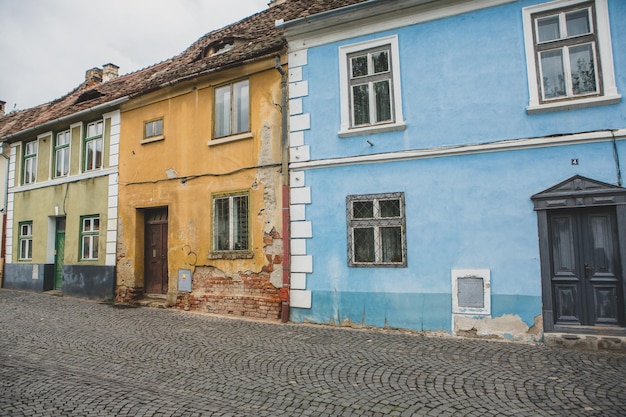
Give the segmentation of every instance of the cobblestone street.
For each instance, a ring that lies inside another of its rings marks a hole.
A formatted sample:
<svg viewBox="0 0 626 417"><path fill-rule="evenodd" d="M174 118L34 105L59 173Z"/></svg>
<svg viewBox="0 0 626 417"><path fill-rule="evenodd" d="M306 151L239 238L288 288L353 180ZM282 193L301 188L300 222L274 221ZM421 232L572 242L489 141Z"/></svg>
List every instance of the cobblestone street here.
<svg viewBox="0 0 626 417"><path fill-rule="evenodd" d="M243 320L153 308L121 308L86 300L0 289L0 416L421 416L626 416L626 357L623 353L575 351L511 343L411 334L399 331L363 330Z"/></svg>

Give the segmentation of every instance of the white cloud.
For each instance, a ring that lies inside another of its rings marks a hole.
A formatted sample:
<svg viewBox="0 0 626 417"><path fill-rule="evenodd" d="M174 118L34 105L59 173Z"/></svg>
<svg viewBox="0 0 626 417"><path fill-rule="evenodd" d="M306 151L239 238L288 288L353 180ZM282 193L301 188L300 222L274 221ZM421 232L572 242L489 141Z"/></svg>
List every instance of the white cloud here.
<svg viewBox="0 0 626 417"><path fill-rule="evenodd" d="M121 74L129 73L171 57L181 52L206 33L235 22L266 8L269 0L109 0L105 2L97 2L90 0L0 0L0 100L7 101L7 110L28 108L59 98L80 84L84 79L85 70L111 62L119 66Z"/></svg>

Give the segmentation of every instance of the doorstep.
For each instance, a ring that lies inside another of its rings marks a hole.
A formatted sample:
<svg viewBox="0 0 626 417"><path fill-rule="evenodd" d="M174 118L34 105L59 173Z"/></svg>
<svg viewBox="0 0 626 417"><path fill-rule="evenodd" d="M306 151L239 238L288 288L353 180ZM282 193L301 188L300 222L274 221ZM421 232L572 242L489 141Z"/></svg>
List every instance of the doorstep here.
<svg viewBox="0 0 626 417"><path fill-rule="evenodd" d="M595 334L593 335L587 334L565 333L544 333L543 337L545 346L598 351L613 351L626 353L626 337L622 336L604 335Z"/></svg>

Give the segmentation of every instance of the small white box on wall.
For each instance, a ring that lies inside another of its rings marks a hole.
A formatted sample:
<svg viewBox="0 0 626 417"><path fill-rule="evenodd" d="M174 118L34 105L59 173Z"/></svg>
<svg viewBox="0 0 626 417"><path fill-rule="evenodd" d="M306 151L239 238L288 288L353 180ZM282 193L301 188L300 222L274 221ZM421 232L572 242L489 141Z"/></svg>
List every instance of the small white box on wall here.
<svg viewBox="0 0 626 417"><path fill-rule="evenodd" d="M452 305L454 314L481 315L491 315L490 269L453 269L451 274L452 282Z"/></svg>

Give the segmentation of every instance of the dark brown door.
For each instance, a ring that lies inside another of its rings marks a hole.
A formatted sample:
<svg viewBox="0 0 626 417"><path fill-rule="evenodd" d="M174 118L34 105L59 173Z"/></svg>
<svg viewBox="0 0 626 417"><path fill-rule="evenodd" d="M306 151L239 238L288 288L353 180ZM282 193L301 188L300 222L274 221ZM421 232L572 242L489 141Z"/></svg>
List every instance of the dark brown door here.
<svg viewBox="0 0 626 417"><path fill-rule="evenodd" d="M551 279L555 324L559 325L610 326L624 326L624 314L622 278L618 257L619 253L615 208L593 208L595 209L557 210L548 215L551 258Z"/></svg>
<svg viewBox="0 0 626 417"><path fill-rule="evenodd" d="M167 209L161 210L151 210L146 213L146 222L145 229L146 233L145 242L145 291L149 294L166 294L168 287L167 236L168 231L167 216Z"/></svg>

